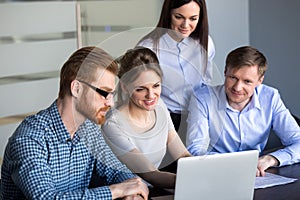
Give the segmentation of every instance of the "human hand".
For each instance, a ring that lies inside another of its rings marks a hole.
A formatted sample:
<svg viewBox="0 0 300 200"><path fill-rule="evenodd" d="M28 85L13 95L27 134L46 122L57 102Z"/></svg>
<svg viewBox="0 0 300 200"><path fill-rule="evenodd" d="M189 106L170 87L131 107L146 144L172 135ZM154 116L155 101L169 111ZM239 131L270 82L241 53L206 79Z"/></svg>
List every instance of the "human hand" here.
<svg viewBox="0 0 300 200"><path fill-rule="evenodd" d="M263 155L265 156L261 156L258 161L256 176L265 176L265 170L269 168L270 167L274 166L278 166L279 162L274 156L268 155Z"/></svg>
<svg viewBox="0 0 300 200"><path fill-rule="evenodd" d="M149 192L147 185L143 182L141 178L137 177L136 178L130 179L118 184L114 184L109 186L112 194L112 199L121 198L128 200L137 200L141 199L148 200L148 196Z"/></svg>
<svg viewBox="0 0 300 200"><path fill-rule="evenodd" d="M124 196L123 200L144 200L144 198L140 195L133 195L125 197Z"/></svg>

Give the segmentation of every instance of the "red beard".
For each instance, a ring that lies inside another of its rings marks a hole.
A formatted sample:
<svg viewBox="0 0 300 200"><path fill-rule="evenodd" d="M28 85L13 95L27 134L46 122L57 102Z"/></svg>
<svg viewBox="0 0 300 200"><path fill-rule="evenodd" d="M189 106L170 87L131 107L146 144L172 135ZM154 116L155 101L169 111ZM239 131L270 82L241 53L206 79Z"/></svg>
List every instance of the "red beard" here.
<svg viewBox="0 0 300 200"><path fill-rule="evenodd" d="M96 123L100 125L104 124L104 123L106 119L105 115L102 114L102 112L107 112L110 108L111 107L107 106L106 107L99 109L96 114Z"/></svg>

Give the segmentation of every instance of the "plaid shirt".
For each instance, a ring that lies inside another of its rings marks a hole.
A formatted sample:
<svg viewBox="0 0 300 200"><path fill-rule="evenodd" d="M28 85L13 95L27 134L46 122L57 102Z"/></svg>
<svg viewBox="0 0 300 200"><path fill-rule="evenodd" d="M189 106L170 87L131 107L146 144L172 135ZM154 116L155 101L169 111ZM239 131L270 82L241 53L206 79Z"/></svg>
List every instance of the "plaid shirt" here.
<svg viewBox="0 0 300 200"><path fill-rule="evenodd" d="M1 172L2 184L1 182L2 199L97 199L112 199L110 190L108 186L88 189L94 167L97 174L106 180L107 185L121 182L135 176L122 164L117 159L106 144L97 125L88 120L83 124L79 128L72 139L63 123L58 111L56 100L50 107L36 114L25 119L16 130L12 137L10 138L6 148Z"/></svg>

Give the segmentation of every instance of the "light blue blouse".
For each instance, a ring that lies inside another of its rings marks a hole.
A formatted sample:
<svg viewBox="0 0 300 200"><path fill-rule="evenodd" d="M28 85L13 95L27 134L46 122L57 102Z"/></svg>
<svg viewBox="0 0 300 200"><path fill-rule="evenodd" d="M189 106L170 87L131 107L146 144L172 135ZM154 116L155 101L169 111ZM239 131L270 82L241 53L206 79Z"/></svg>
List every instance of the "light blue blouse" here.
<svg viewBox="0 0 300 200"><path fill-rule="evenodd" d="M153 47L153 42L151 39L147 39L137 45L151 48L154 52L156 52L163 72L162 91L161 97L167 106L169 111L173 113L177 113L186 112L192 91L192 88L205 82L206 83L211 80L213 72L213 60L215 53L215 48L211 37L209 37L208 48L208 63L206 73L204 67L204 57L202 57L201 46L198 42L191 38L186 38L179 42L175 41L167 32L159 39L159 50L154 50Z"/></svg>
<svg viewBox="0 0 300 200"><path fill-rule="evenodd" d="M194 155L204 154L207 150L213 153L222 153L256 149L262 152L266 145L271 128L275 131L285 148L276 151L270 154L279 160L281 166L294 163L300 161L300 128L293 117L285 106L277 90L263 84L256 88L252 98L248 105L242 111L238 111L229 106L227 102L224 87L223 85L214 87L204 86L196 88L195 91L196 97L192 97L189 109L190 113L188 119L188 133L187 140L188 150Z"/></svg>

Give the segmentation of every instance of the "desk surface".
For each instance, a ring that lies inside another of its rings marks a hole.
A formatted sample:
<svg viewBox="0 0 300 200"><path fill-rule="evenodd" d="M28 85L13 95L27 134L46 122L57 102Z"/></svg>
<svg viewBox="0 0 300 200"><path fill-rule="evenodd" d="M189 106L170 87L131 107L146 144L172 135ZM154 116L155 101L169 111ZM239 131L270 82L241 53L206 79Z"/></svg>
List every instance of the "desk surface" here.
<svg viewBox="0 0 300 200"><path fill-rule="evenodd" d="M255 189L254 194L254 200L264 200L268 199L277 200L299 200L300 198L300 163L288 166L277 168L271 168L267 170L268 172L276 174L287 177L299 179L297 181L284 185L280 185L267 188L259 189ZM154 191L150 191L150 196L152 196L153 197L149 199L158 200L173 200L174 198L175 197L168 192L159 190L152 190Z"/></svg>

